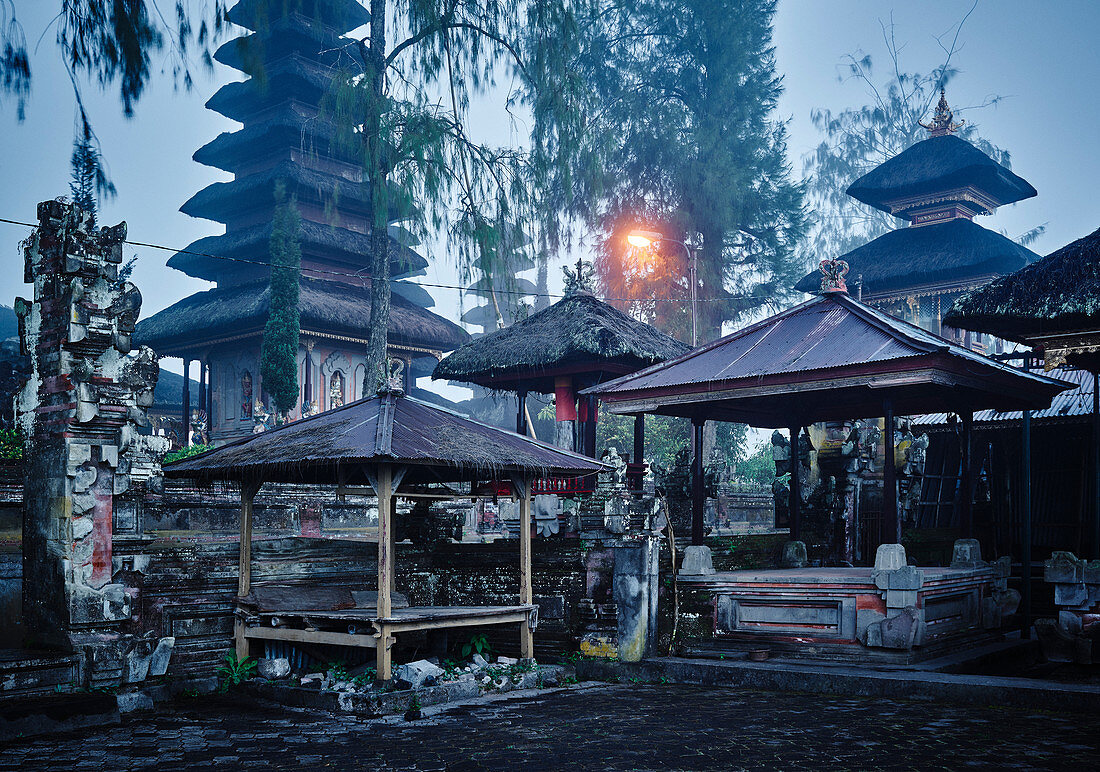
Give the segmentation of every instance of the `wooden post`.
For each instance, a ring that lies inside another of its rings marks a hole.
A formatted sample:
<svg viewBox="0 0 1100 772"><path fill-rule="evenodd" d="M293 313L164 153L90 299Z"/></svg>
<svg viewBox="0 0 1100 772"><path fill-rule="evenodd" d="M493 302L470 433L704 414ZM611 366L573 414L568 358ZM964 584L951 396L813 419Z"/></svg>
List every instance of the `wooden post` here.
<svg viewBox="0 0 1100 772"><path fill-rule="evenodd" d="M801 541L801 535L800 455L800 431L798 426L789 427L790 447L789 459L790 471L789 494L789 537L791 541Z"/></svg>
<svg viewBox="0 0 1100 772"><path fill-rule="evenodd" d="M960 526L963 538L974 538L974 529L972 505L973 491L973 452L972 433L973 413L967 409L961 413L962 433L962 461L960 485Z"/></svg>
<svg viewBox="0 0 1100 772"><path fill-rule="evenodd" d="M519 598L520 605L533 604L532 571L531 506L531 479L525 476L516 480L517 493L519 497L519 513L520 519L519 532L520 554ZM533 632L528 618L520 626L520 656L524 659L534 659Z"/></svg>
<svg viewBox="0 0 1100 772"><path fill-rule="evenodd" d="M243 598L249 594L251 574L251 547L253 516L253 501L261 483L257 481L241 481L241 509L240 528L238 597ZM244 635L244 623L238 614L234 617L234 630L235 648L238 659L244 659L249 653L247 640Z"/></svg>
<svg viewBox="0 0 1100 772"><path fill-rule="evenodd" d="M703 431L706 420L692 418L694 450L692 465L692 517L691 540L692 546L702 546L704 542L705 525L704 521L705 511L704 469L703 464Z"/></svg>
<svg viewBox="0 0 1100 772"><path fill-rule="evenodd" d="M391 616L394 563L393 546L392 497L392 467L388 464L379 464L377 468L377 477L376 494L378 505L378 564L377 617L381 620L387 619ZM379 638L376 649L376 677L378 681L388 681L391 677L391 649L392 637L387 624L382 621L378 624L379 630Z"/></svg>
<svg viewBox="0 0 1100 772"><path fill-rule="evenodd" d="M182 403L182 435L180 439L181 446L185 446L189 445L190 431L190 381L189 376L190 358L183 358L183 380Z"/></svg>
<svg viewBox="0 0 1100 772"><path fill-rule="evenodd" d="M638 492L642 491L644 483L644 474L643 470L644 458L644 437L645 417L645 413L639 413L635 415L633 431L633 456L632 461L636 470L632 484L633 489Z"/></svg>
<svg viewBox="0 0 1100 772"><path fill-rule="evenodd" d="M526 390L519 390L517 393L517 409L516 430L517 434L523 435L527 435L526 404L526 400L527 394Z"/></svg>
<svg viewBox="0 0 1100 772"><path fill-rule="evenodd" d="M201 358L198 361L198 384L199 388L198 393L198 403L200 411L205 411L207 406L207 381L206 374L207 368L206 361Z"/></svg>
<svg viewBox="0 0 1100 772"><path fill-rule="evenodd" d="M1100 559L1100 371L1093 372L1094 384L1092 411L1093 465L1093 499L1091 531L1091 547L1093 559Z"/></svg>
<svg viewBox="0 0 1100 772"><path fill-rule="evenodd" d="M1031 458L1031 411L1024 411L1022 418L1022 445L1023 465L1021 487L1022 510L1021 525L1021 573L1022 577L1021 598L1022 623L1021 636L1025 639L1030 638L1032 593L1031 581L1032 566L1032 541Z"/></svg>
<svg viewBox="0 0 1100 772"><path fill-rule="evenodd" d="M206 365L207 369L206 378L207 382L206 393L206 401L204 407L207 417L207 442L210 443L212 439L214 415L213 410L213 385L212 380L213 372L212 365L208 360Z"/></svg>
<svg viewBox="0 0 1100 772"><path fill-rule="evenodd" d="M885 399L884 404L884 484L882 521L880 529L882 543L892 544L900 543L901 537L898 508L896 471L894 458L895 448L894 409L891 399Z"/></svg>

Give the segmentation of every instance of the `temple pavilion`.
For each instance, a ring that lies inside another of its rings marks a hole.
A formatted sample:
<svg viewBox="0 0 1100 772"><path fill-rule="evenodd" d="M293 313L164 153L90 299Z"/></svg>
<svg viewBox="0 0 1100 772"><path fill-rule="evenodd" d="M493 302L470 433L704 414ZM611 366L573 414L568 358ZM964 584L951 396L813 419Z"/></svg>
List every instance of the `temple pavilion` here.
<svg viewBox="0 0 1100 772"><path fill-rule="evenodd" d="M1039 259L1034 252L972 221L976 216L992 214L998 207L1038 195L1034 187L955 133L959 128L942 92L933 121L925 126L930 135L854 181L846 191L850 197L909 223L908 227L895 229L841 256L849 267L848 283L862 301L924 329L981 352L992 353L999 345L991 337L969 334L945 324L944 315L958 296ZM815 270L796 283L796 289L809 293L818 291L821 277Z"/></svg>
<svg viewBox="0 0 1100 772"><path fill-rule="evenodd" d="M220 47L214 58L248 75L248 79L225 85L207 102L207 107L243 124L242 129L222 134L196 152L195 161L232 173L235 179L206 186L180 208L184 213L224 224L225 234L200 239L168 260L168 265L194 277L217 283L214 289L189 296L138 324L136 337L162 355L181 357L187 372L192 359L199 362L199 395L184 392L183 413L208 423L209 435L216 443L252 433L256 421L268 411L258 367L262 335L269 311L269 240L278 182L294 197L301 220L298 234L302 255L300 303L301 339L298 361L301 396L290 417L330 409L361 397L370 305L370 228L366 214L368 193L358 161L335 145L319 106L331 84L347 41L341 35L368 22L368 12L353 0L242 0L229 12L232 22L253 31ZM390 357L403 362L407 390L414 393L415 377L428 374L442 354L462 344L469 337L459 326L429 311L433 298L416 283L394 281L389 336ZM409 247L416 242L396 223L391 228L392 276L400 279L422 274L428 262Z"/></svg>

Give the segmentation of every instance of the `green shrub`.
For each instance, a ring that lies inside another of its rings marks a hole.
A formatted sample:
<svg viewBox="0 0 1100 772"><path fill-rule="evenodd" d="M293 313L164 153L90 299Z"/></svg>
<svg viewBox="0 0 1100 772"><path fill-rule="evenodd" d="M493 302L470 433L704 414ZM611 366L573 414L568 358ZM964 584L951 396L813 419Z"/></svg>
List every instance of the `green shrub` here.
<svg viewBox="0 0 1100 772"><path fill-rule="evenodd" d="M192 444L166 454L162 462L165 464L193 457L201 454L213 449L214 445L202 444Z"/></svg>

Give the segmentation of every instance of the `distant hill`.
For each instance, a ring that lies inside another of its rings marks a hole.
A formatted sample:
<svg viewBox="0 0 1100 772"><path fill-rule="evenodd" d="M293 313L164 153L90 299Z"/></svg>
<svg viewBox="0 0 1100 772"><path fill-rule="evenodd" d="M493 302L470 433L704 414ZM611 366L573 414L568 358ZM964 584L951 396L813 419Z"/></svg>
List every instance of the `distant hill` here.
<svg viewBox="0 0 1100 772"><path fill-rule="evenodd" d="M0 305L0 340L18 336L18 320L13 308L5 305Z"/></svg>

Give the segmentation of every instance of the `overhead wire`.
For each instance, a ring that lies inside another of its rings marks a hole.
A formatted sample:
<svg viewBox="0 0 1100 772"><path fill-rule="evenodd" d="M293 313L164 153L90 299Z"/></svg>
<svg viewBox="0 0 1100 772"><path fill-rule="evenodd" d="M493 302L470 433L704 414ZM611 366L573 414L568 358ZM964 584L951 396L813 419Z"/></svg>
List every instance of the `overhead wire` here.
<svg viewBox="0 0 1100 772"><path fill-rule="evenodd" d="M126 239L123 243L133 247L147 248L232 262L268 267L269 263L259 260L208 253L153 243ZM476 294L488 294L490 290L439 283L412 281L400 278L391 278L389 282L416 286L424 288L456 290ZM688 298L632 297L604 297L604 300L628 302L658 302L692 304L692 300ZM309 273L352 278L361 281L368 277L361 276L361 272L353 272L311 267L306 269ZM565 298L564 293L545 293L517 290L495 289L496 293L557 299ZM774 298L773 294L747 294L729 298L696 298L694 302L728 302L732 300L765 299ZM37 228L40 224L0 217L0 223L32 228Z"/></svg>

